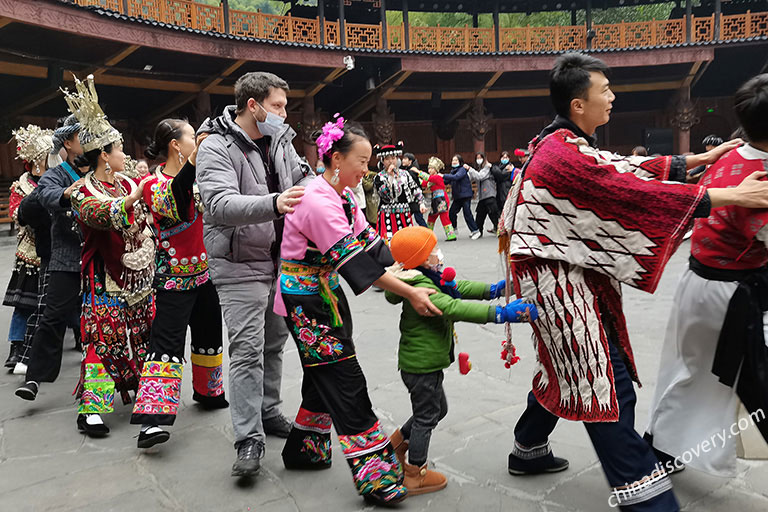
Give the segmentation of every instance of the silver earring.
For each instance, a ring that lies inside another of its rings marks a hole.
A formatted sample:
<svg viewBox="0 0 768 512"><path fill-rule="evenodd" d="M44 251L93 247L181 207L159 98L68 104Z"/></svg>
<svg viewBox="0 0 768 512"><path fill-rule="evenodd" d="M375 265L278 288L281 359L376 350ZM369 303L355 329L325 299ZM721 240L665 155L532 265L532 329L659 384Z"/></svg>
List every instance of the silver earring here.
<svg viewBox="0 0 768 512"><path fill-rule="evenodd" d="M183 165L183 157L180 151L178 154L179 164L182 165Z"/></svg>
<svg viewBox="0 0 768 512"><path fill-rule="evenodd" d="M339 182L339 174L340 170L341 169L337 168L334 170L334 174L330 181L332 183L330 184L337 185Z"/></svg>
<svg viewBox="0 0 768 512"><path fill-rule="evenodd" d="M106 163L105 172L107 174L111 174L112 172L111 166L110 166L108 162Z"/></svg>

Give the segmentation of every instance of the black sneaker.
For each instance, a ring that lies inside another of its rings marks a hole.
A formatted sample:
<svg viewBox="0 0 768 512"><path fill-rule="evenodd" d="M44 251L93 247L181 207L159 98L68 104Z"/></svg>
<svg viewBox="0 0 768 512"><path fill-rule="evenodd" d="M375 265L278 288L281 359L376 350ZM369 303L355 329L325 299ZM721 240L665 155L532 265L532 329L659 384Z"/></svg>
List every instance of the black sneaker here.
<svg viewBox="0 0 768 512"><path fill-rule="evenodd" d="M137 447L141 449L151 448L153 446L166 442L170 437L170 433L157 427L148 429L148 431L141 431L138 436Z"/></svg>
<svg viewBox="0 0 768 512"><path fill-rule="evenodd" d="M28 381L23 385L15 390L15 395L23 399L30 401L35 401L38 391L38 384L33 381Z"/></svg>
<svg viewBox="0 0 768 512"><path fill-rule="evenodd" d="M237 455L237 459L232 468L232 476L237 477L250 477L256 475L260 468L260 460L264 455L265 450L264 443L255 439L250 438L236 444Z"/></svg>
<svg viewBox="0 0 768 512"><path fill-rule="evenodd" d="M288 438L293 424L282 414L278 414L277 416L263 420L263 426L265 434L283 438Z"/></svg>
<svg viewBox="0 0 768 512"><path fill-rule="evenodd" d="M78 414L77 419L77 425L78 431L90 437L100 438L109 434L110 430L103 422L92 423L88 423L88 416L99 416L95 414Z"/></svg>
<svg viewBox="0 0 768 512"><path fill-rule="evenodd" d="M510 453L508 459L508 473L515 476L531 475L547 473L554 473L566 470L569 466L569 461L565 459L554 456L550 453L542 457L527 460L518 457Z"/></svg>
<svg viewBox="0 0 768 512"><path fill-rule="evenodd" d="M11 372L20 360L21 353L22 349L22 342L19 341L10 343L9 354L4 364L5 368L8 368Z"/></svg>

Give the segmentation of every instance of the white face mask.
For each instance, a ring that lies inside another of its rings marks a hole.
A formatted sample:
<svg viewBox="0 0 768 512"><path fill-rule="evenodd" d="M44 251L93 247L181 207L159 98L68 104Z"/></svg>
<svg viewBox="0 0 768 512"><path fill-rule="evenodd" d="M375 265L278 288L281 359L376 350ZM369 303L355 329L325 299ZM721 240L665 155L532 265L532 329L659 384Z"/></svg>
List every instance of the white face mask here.
<svg viewBox="0 0 768 512"><path fill-rule="evenodd" d="M280 116L267 111L264 107L257 103L258 106L266 113L266 117L264 121L259 121L254 114L253 116L255 121L256 121L257 127L260 133L265 136L274 136L278 134L282 131L285 119Z"/></svg>
<svg viewBox="0 0 768 512"><path fill-rule="evenodd" d="M436 264L429 265L429 269L436 272L440 273L443 271L444 265L444 256L441 250L439 248L436 254L438 261Z"/></svg>
<svg viewBox="0 0 768 512"><path fill-rule="evenodd" d="M479 159L478 160L477 158L476 163L478 166L482 166L484 161L485 160Z"/></svg>

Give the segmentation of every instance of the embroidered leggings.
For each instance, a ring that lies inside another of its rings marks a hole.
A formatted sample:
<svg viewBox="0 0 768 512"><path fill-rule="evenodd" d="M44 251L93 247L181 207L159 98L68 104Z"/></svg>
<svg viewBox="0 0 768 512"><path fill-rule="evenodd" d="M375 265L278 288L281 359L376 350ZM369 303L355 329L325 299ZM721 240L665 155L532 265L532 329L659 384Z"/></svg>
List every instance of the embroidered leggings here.
<svg viewBox="0 0 768 512"><path fill-rule="evenodd" d="M396 458L388 437L383 431L378 419L373 411L367 390L366 381L356 356L333 363L304 368L302 387L302 403L282 453L285 466L289 469L306 469L331 464L331 450L330 431L332 422L336 430L344 455L350 467L357 491L362 495L396 484L401 484L403 479L402 469Z"/></svg>
<svg viewBox="0 0 768 512"><path fill-rule="evenodd" d="M180 399L182 371L186 342L187 326L191 331L191 355L194 399L204 404L208 401L225 399L222 374L222 331L221 312L218 295L211 280L191 290L177 291L157 290L156 295L156 312L150 335L149 356L142 373L131 422L137 424L172 425L175 420Z"/></svg>

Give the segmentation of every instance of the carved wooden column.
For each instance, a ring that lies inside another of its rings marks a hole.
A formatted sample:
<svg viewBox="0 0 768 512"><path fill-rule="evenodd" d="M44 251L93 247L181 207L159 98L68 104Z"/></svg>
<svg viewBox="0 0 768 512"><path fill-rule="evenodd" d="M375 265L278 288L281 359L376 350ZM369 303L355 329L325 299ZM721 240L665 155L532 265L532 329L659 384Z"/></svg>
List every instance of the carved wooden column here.
<svg viewBox="0 0 768 512"><path fill-rule="evenodd" d="M680 91L677 100L674 105L670 121L671 125L677 128L677 144L676 153L679 154L690 152L690 131L693 126L699 122L699 118L695 104L690 99L690 87L683 87Z"/></svg>
<svg viewBox="0 0 768 512"><path fill-rule="evenodd" d="M376 109L372 115L372 119L374 124L374 134L375 144L385 144L392 143L394 131L394 116L388 108L386 99L380 96L377 101Z"/></svg>
<svg viewBox="0 0 768 512"><path fill-rule="evenodd" d="M470 128L473 139L475 153L481 153L485 154L485 136L490 128L490 122L491 117L487 112L482 98L477 97L473 100L473 104L468 114L467 118L470 123Z"/></svg>
<svg viewBox="0 0 768 512"><path fill-rule="evenodd" d="M301 125L301 132L303 144L304 154L307 160L313 168L316 167L318 157L317 153L316 138L326 120L326 116L320 111L315 111L314 104L314 96L305 96L303 103L303 109Z"/></svg>

